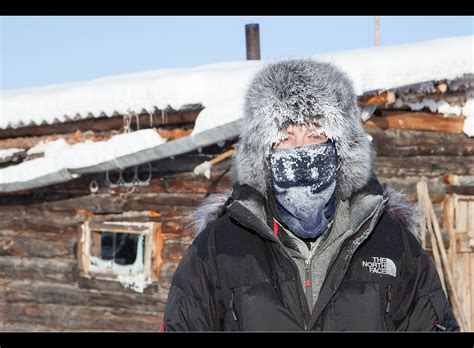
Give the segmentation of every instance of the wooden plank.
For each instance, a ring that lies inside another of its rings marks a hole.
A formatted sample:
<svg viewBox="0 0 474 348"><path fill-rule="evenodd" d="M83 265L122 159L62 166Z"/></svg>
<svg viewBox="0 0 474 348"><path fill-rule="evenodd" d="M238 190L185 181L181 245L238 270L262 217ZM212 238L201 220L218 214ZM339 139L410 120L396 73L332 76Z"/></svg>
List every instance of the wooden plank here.
<svg viewBox="0 0 474 348"><path fill-rule="evenodd" d="M467 223L468 209L467 211L468 206L467 202L462 200L458 200L458 208L456 212L457 216L457 223L456 228L459 233L467 233Z"/></svg>
<svg viewBox="0 0 474 348"><path fill-rule="evenodd" d="M472 296L471 291L471 282L470 278L471 272L471 254L467 253L462 254L462 267L461 298L465 299L463 306L464 310L467 314L472 306L471 297ZM471 315L466 315L467 327L472 329Z"/></svg>
<svg viewBox="0 0 474 348"><path fill-rule="evenodd" d="M472 253L468 256L470 256L470 267L469 280L470 300L471 305L467 311L465 312L469 314L468 316L470 320L470 325L469 327L470 331L474 331L474 293L473 289L474 275L474 253Z"/></svg>
<svg viewBox="0 0 474 348"><path fill-rule="evenodd" d="M464 120L465 116L445 116L442 114L438 114L422 112L400 112L400 113L379 117L372 117L364 124L364 128L374 128L389 129L387 128L404 129L420 130L450 133L455 133L459 134L463 133Z"/></svg>
<svg viewBox="0 0 474 348"><path fill-rule="evenodd" d="M90 255L93 256L97 257L101 257L102 251L101 253L102 247L102 234L99 232L91 231L91 246Z"/></svg>
<svg viewBox="0 0 474 348"><path fill-rule="evenodd" d="M470 239L474 241L474 195L472 199L472 200L466 202L466 229ZM473 246L474 246L474 245L470 245Z"/></svg>
<svg viewBox="0 0 474 348"><path fill-rule="evenodd" d="M446 287L449 292L449 297L454 310L459 316L461 330L467 330L470 326L470 317L466 314L459 298L458 289L455 285L453 276L449 266L445 247L436 216L430 200L426 182L419 182L417 189L422 192L420 199L424 208L425 214L429 212L429 216L426 217L432 222L434 234L436 237L436 241L439 248L441 259L446 276ZM470 274L469 272L464 274Z"/></svg>
<svg viewBox="0 0 474 348"><path fill-rule="evenodd" d="M128 221L122 221L115 221L118 223L124 223L115 225L104 222L89 221L89 227L91 231L106 232L116 233L135 234L141 234L147 231L150 225L150 223L143 222L143 225L137 226L139 225L127 225Z"/></svg>
<svg viewBox="0 0 474 348"><path fill-rule="evenodd" d="M443 204L443 223L444 227L447 232L449 241L449 245L447 249L449 266L452 271L454 276L454 265L456 249L456 244L455 233L453 223L454 225L454 212L453 199L452 195L446 195Z"/></svg>

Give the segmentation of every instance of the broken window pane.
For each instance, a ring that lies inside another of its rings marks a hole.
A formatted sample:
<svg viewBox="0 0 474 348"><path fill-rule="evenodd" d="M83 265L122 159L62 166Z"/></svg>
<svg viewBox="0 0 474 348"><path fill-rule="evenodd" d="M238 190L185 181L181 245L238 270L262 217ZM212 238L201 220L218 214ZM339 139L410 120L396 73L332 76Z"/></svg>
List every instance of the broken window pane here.
<svg viewBox="0 0 474 348"><path fill-rule="evenodd" d="M137 256L138 244L139 240L141 240L143 244L141 250L144 251L144 239L137 234L102 232L101 235L101 259L106 260L113 260L116 264L123 265L129 265L134 264Z"/></svg>

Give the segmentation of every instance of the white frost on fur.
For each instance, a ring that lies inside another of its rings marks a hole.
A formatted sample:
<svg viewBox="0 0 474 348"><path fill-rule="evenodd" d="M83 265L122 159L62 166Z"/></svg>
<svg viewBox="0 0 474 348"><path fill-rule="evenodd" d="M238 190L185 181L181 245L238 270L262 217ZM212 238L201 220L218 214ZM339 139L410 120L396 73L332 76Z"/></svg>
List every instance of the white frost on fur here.
<svg viewBox="0 0 474 348"><path fill-rule="evenodd" d="M212 194L206 198L203 202L191 215L191 219L192 221L187 227L191 228L196 234L198 234L203 231L210 222L215 220L218 216L222 209L226 201L231 195L232 190L227 190L222 193L218 193Z"/></svg>

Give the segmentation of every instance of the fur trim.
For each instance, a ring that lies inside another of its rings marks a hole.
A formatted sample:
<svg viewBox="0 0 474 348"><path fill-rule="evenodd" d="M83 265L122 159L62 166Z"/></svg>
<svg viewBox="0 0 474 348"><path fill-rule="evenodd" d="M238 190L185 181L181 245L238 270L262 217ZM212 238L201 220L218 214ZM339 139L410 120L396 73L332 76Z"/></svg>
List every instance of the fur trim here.
<svg viewBox="0 0 474 348"><path fill-rule="evenodd" d="M240 138L239 145L233 164L233 174L236 181L241 184L247 184L264 193L270 178L267 161L272 145L284 136L289 123L303 124L311 122L316 123L327 136L335 141L338 154L339 166L337 181L338 188L346 198L365 185L371 173L372 163L372 148L361 123L360 114L351 80L332 64L319 62L309 59L293 59L273 63L262 69L253 79L248 89L245 100L245 126Z"/></svg>
<svg viewBox="0 0 474 348"><path fill-rule="evenodd" d="M218 218L223 208L225 203L232 193L232 190L226 190L225 192L221 193L212 194L206 198L203 202L191 215L192 222L185 227L190 228L197 234L198 234L204 230L208 224Z"/></svg>
<svg viewBox="0 0 474 348"><path fill-rule="evenodd" d="M400 223L405 227L420 241L419 231L420 221L420 213L421 209L420 205L416 203L412 203L408 202L405 196L401 192L397 191L389 185L384 185L383 196L389 199L387 203L386 210L390 217L391 217Z"/></svg>

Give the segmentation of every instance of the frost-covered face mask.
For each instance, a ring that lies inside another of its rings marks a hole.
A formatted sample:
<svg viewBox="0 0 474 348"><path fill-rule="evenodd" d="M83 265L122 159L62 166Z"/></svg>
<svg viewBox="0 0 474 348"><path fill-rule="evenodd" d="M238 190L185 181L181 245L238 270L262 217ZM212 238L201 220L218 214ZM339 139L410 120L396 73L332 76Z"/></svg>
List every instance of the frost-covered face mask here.
<svg viewBox="0 0 474 348"><path fill-rule="evenodd" d="M336 185L337 155L335 144L331 139L326 142L291 148L272 148L269 158L272 172L272 187L276 198L278 212L280 217L293 233L303 239L314 238L323 233L334 211L334 193Z"/></svg>

